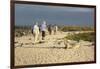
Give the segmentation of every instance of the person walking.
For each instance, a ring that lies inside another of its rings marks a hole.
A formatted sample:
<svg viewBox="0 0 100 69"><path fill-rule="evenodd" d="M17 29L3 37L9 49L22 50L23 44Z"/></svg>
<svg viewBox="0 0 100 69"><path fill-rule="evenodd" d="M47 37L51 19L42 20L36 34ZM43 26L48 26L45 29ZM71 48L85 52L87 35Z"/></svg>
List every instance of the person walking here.
<svg viewBox="0 0 100 69"><path fill-rule="evenodd" d="M58 26L56 24L54 27L54 34L57 34L58 30Z"/></svg>
<svg viewBox="0 0 100 69"><path fill-rule="evenodd" d="M53 29L51 23L48 27L49 36L50 34L51 36Z"/></svg>
<svg viewBox="0 0 100 69"><path fill-rule="evenodd" d="M34 38L34 42L35 44L38 40L39 36L39 27L37 21L34 26L33 25L32 30Z"/></svg>
<svg viewBox="0 0 100 69"><path fill-rule="evenodd" d="M46 23L46 21L43 21L43 25L42 23L40 30L41 28L42 36L42 40L44 40L46 35L47 28Z"/></svg>

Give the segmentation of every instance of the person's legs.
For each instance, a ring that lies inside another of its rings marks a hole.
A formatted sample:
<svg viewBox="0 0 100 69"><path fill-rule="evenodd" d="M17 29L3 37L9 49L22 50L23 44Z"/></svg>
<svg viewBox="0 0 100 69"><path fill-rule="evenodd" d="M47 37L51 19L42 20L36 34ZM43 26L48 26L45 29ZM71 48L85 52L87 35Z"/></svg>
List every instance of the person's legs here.
<svg viewBox="0 0 100 69"><path fill-rule="evenodd" d="M52 33L52 31L50 29L49 32L50 36Z"/></svg>
<svg viewBox="0 0 100 69"><path fill-rule="evenodd" d="M45 31L42 31L42 40L46 39L45 38Z"/></svg>
<svg viewBox="0 0 100 69"><path fill-rule="evenodd" d="M35 33L33 31L34 42L32 43L35 43Z"/></svg>
<svg viewBox="0 0 100 69"><path fill-rule="evenodd" d="M48 29L49 35L51 35L51 29Z"/></svg>
<svg viewBox="0 0 100 69"><path fill-rule="evenodd" d="M55 36L56 32L54 29L54 34Z"/></svg>
<svg viewBox="0 0 100 69"><path fill-rule="evenodd" d="M34 43L36 43L37 39L36 33L34 33Z"/></svg>
<svg viewBox="0 0 100 69"><path fill-rule="evenodd" d="M44 40L44 31L42 31L42 40Z"/></svg>
<svg viewBox="0 0 100 69"><path fill-rule="evenodd" d="M55 36L57 33L57 29L55 29L54 32Z"/></svg>
<svg viewBox="0 0 100 69"><path fill-rule="evenodd" d="M58 33L58 29L56 27L56 35Z"/></svg>
<svg viewBox="0 0 100 69"><path fill-rule="evenodd" d="M36 40L38 43L39 37L39 31L37 31L36 36Z"/></svg>
<svg viewBox="0 0 100 69"><path fill-rule="evenodd" d="M39 31L35 31L37 30L33 31L34 41L35 44L39 39Z"/></svg>
<svg viewBox="0 0 100 69"><path fill-rule="evenodd" d="M57 34L57 30L55 30L55 34Z"/></svg>

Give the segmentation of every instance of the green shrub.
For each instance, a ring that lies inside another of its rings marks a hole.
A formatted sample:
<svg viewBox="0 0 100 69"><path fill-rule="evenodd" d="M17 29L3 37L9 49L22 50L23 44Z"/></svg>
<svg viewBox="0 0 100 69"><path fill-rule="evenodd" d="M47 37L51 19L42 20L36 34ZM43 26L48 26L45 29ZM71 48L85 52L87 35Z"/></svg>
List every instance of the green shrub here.
<svg viewBox="0 0 100 69"><path fill-rule="evenodd" d="M89 33L82 33L71 35L64 37L67 39L78 41L81 40L93 42L95 39L95 33L93 32Z"/></svg>

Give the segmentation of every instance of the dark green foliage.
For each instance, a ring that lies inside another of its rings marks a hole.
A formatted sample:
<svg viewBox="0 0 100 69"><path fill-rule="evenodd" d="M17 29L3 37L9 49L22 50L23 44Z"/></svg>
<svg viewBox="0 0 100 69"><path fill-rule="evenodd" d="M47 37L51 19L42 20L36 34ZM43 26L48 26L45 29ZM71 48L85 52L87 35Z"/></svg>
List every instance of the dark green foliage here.
<svg viewBox="0 0 100 69"><path fill-rule="evenodd" d="M81 40L93 42L95 39L95 33L93 32L89 33L82 33L71 35L64 37L67 39L78 41Z"/></svg>

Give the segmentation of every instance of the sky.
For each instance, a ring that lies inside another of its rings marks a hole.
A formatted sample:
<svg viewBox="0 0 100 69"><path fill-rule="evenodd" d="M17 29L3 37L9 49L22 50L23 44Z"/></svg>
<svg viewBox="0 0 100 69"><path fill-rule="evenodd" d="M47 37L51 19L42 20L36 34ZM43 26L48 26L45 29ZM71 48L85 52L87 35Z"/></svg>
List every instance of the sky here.
<svg viewBox="0 0 100 69"><path fill-rule="evenodd" d="M82 26L93 26L94 24L94 8L89 8L75 7L71 7L65 6L67 7L55 6L39 5L23 4L15 4L15 25L32 25L36 22L38 22L40 25L43 21L44 19L47 23L48 24L66 25L71 25L71 26L73 25L77 26L75 25Z"/></svg>

